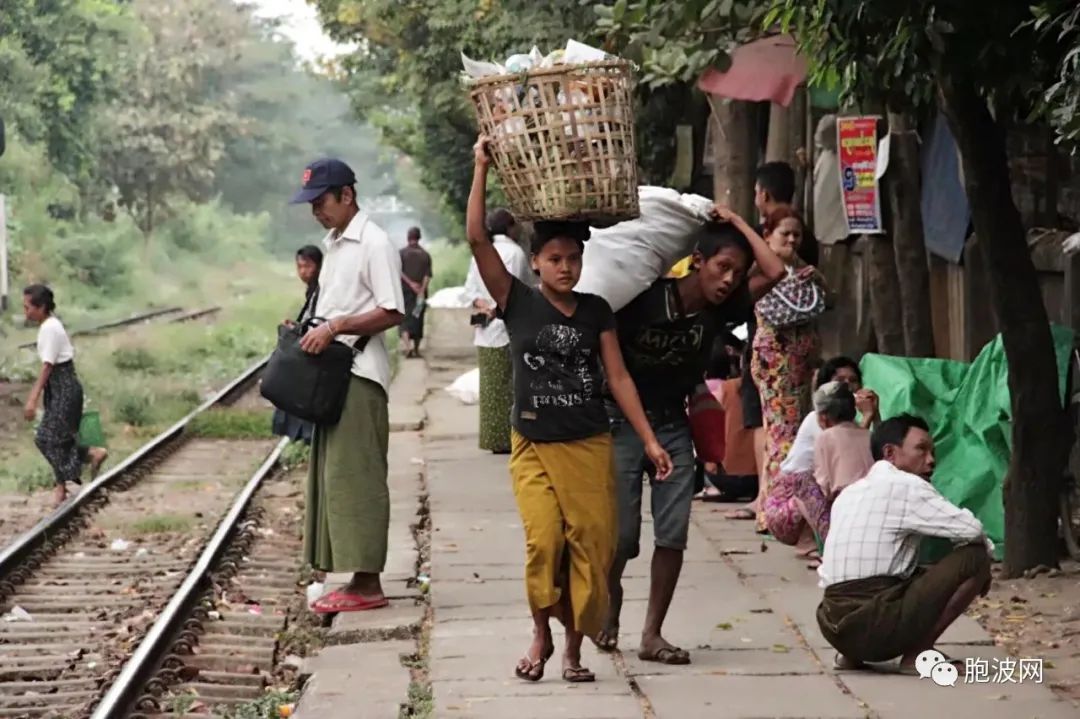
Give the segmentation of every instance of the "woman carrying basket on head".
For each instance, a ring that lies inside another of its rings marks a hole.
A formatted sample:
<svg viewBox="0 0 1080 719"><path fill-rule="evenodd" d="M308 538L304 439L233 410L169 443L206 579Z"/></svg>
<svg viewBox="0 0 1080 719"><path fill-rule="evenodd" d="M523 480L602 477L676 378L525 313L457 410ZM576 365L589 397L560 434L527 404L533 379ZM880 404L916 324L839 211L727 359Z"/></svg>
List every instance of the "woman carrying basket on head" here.
<svg viewBox="0 0 1080 719"><path fill-rule="evenodd" d="M32 422L36 417L40 399L44 399L44 413L35 435L35 444L53 469L56 483L54 494L55 505L59 506L67 497L66 482L81 484L82 464L89 462L93 478L109 454L103 447L80 447L78 434L83 412L83 389L75 371L73 346L60 320L54 316L55 305L53 293L47 286L36 284L24 288L23 305L26 320L40 324L37 340L37 349L42 365L38 378L32 388L24 409L25 419Z"/></svg>
<svg viewBox="0 0 1080 719"><path fill-rule="evenodd" d="M481 136L475 147L475 168L467 215L467 237L481 277L507 326L513 358L514 408L510 470L515 495L526 533L526 588L534 625L534 640L514 670L519 679L538 681L555 649L548 621L554 616L567 629L561 676L568 682L593 682L596 676L580 664L583 636L595 636L603 627L607 606L607 575L613 558L616 521L611 436L603 400L601 366L613 396L642 440L661 481L669 475L672 463L650 428L620 352L612 309L601 297L573 292L581 272L583 245L589 234L585 223L537 222L530 262L539 275L539 286L529 285L510 274L490 239L485 225L486 185L489 162L486 137Z"/></svg>

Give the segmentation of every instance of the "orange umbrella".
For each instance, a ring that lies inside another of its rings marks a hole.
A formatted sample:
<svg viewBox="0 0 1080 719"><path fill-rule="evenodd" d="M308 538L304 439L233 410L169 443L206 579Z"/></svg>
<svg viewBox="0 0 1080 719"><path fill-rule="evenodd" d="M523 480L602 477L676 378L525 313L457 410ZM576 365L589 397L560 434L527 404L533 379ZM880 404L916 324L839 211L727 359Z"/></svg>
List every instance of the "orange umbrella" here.
<svg viewBox="0 0 1080 719"><path fill-rule="evenodd" d="M726 73L712 68L707 69L698 80L698 88L709 94L738 100L755 101L771 101L787 107L791 102L797 86L805 80L807 73L807 60L798 53L794 39L786 33L763 38L741 46L731 53L731 65Z"/></svg>

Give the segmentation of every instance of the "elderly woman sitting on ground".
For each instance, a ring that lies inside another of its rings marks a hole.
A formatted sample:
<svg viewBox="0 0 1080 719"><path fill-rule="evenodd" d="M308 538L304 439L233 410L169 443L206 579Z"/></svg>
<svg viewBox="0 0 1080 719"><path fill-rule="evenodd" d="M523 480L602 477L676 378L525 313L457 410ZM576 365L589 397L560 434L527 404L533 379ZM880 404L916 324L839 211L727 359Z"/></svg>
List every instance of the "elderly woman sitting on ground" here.
<svg viewBox="0 0 1080 719"><path fill-rule="evenodd" d="M835 381L820 386L813 396L815 412L814 418L821 433L815 440L813 458L778 474L765 502L764 513L769 532L781 543L795 545L809 532L823 540L828 535L830 502L841 489L864 476L873 463L870 452L869 432L855 425L856 411L854 394L847 383ZM820 558L807 553L808 558L815 562Z"/></svg>

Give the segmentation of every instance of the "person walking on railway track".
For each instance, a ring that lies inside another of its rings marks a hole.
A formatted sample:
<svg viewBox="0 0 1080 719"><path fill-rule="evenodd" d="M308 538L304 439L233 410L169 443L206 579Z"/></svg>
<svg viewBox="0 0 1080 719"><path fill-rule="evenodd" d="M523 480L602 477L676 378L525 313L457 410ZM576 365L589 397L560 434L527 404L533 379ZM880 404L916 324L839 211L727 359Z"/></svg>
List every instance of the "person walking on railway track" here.
<svg viewBox="0 0 1080 719"><path fill-rule="evenodd" d="M400 251L402 269L401 278L405 306L404 313L405 317L401 327L401 336L402 350L408 358L419 357L419 346L423 337L425 306L428 288L432 277L432 259L429 253L420 246L421 232L418 227L411 227L407 234L407 246Z"/></svg>
<svg viewBox="0 0 1080 719"><path fill-rule="evenodd" d="M308 165L303 176L303 187L293 196L292 203L311 203L313 216L327 231L315 316L321 322L307 331L300 346L309 353L320 354L335 340L354 346L363 336L369 339L355 357L343 411L336 425L315 427L306 493L304 545L306 559L316 571L352 573L351 582L314 601L313 610L319 613L368 610L388 605L379 577L386 564L390 507L388 484L388 449L389 437L388 392L392 371L383 333L403 322L405 305L401 287L401 258L393 242L357 205L354 172L339 159L323 159Z"/></svg>
<svg viewBox="0 0 1080 719"><path fill-rule="evenodd" d="M104 447L83 447L79 445L79 430L83 412L83 389L75 370L74 359L74 348L61 321L54 316L55 304L53 291L40 283L25 288L23 294L23 306L26 319L39 324L37 350L42 366L25 405L25 419L32 422L36 417L39 403L43 398L44 413L35 435L35 443L53 470L56 483L54 498L57 507L67 499L66 483L81 484L82 464L89 463L93 478L109 455Z"/></svg>
<svg viewBox="0 0 1080 719"><path fill-rule="evenodd" d="M306 288L304 305L295 320L286 320L284 324L288 326L301 325L313 319L318 298L319 278L323 260L323 252L315 245L306 245L297 251L295 260L298 277L304 282ZM314 428L312 423L291 415L280 409L275 408L272 420L272 430L275 436L287 437L292 441L301 441L310 445L313 436Z"/></svg>
<svg viewBox="0 0 1080 719"><path fill-rule="evenodd" d="M593 637L601 630L607 609L607 577L613 556L617 520L612 465L612 440L603 399L601 366L613 396L637 432L661 482L671 472L671 460L654 435L621 356L612 309L602 297L574 292L582 267L583 246L589 231L584 223L538 222L532 248L532 266L539 274L539 285L523 282L508 271L485 226L486 183L489 166L487 138L481 137L474 147L475 169L467 210L467 237L482 280L507 324L513 360L514 406L510 474L526 537L526 589L534 626L533 641L514 669L518 679L539 681L555 649L549 624L552 616L564 625L567 638L562 660L562 678L571 683L595 681L595 674L581 664L581 645L585 636Z"/></svg>
<svg viewBox="0 0 1080 719"><path fill-rule="evenodd" d="M639 660L669 664L690 664L689 652L671 644L660 634L681 573L687 542L696 473L694 445L686 406L695 389L705 382L706 368L716 335L748 320L753 311L753 303L784 275L785 264L741 217L727 209L717 207L714 218L700 235L689 274L680 279L661 278L616 314L621 349L652 428L673 461L673 473L665 480L650 478L654 541L648 606L638 652ZM610 577L610 611L605 629L596 644L608 652L616 647L623 592L622 579L626 564L640 554L642 478L651 467L642 444L617 406L609 402L608 411L614 440L619 523L617 550ZM755 262L759 272L756 293L746 279Z"/></svg>

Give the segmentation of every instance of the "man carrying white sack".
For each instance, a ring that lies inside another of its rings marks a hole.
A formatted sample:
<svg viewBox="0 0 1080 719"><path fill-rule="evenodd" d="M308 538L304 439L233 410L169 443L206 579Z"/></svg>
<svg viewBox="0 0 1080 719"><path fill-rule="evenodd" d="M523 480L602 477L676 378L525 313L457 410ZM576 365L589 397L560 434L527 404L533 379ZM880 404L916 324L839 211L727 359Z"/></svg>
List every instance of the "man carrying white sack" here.
<svg viewBox="0 0 1080 719"><path fill-rule="evenodd" d="M641 660L670 664L689 664L689 653L664 639L661 631L681 570L686 547L694 485L695 457L686 404L695 387L704 381L706 364L716 334L746 321L756 300L784 276L784 264L744 220L727 209L714 208L713 219L699 232L690 275L679 279L658 279L617 313L617 328L622 352L655 435L671 457L674 469L668 479L656 481L642 444L612 401L607 404L614 442L619 518L618 545L609 580L611 603L606 629L595 640L601 650L612 650L617 646L622 597L621 578L627 562L639 554L643 474L650 475L655 548L652 558L649 600L638 655ZM755 274L749 282L747 278L756 262Z"/></svg>

